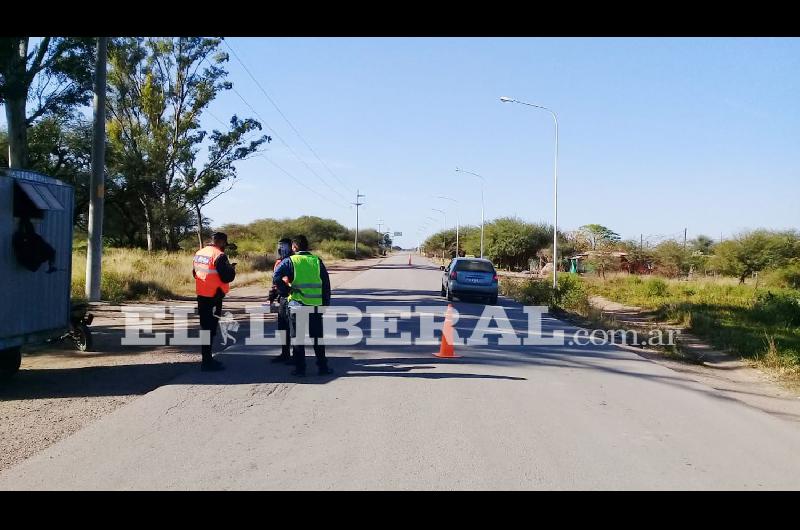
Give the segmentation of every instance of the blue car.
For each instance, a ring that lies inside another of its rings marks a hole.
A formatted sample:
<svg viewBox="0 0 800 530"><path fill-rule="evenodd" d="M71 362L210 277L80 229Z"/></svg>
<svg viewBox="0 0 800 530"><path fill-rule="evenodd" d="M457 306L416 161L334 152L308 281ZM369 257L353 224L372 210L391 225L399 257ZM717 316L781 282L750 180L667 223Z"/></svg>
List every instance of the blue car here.
<svg viewBox="0 0 800 530"><path fill-rule="evenodd" d="M492 262L486 259L458 257L452 260L447 267L439 267L443 272L441 287L441 296L446 297L448 301L452 301L454 297L464 299L469 297L486 299L492 305L496 304L498 299L498 277Z"/></svg>

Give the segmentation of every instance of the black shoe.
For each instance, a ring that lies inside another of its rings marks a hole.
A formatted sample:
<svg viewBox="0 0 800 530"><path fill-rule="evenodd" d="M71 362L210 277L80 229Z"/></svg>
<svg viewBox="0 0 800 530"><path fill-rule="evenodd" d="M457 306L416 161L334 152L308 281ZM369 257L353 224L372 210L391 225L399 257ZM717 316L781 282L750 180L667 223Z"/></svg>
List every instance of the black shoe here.
<svg viewBox="0 0 800 530"><path fill-rule="evenodd" d="M291 357L289 356L279 355L271 360L272 363L287 363L291 361Z"/></svg>
<svg viewBox="0 0 800 530"><path fill-rule="evenodd" d="M306 375L305 371L303 369L302 371L296 369L291 371L291 375L293 376L300 377L305 377Z"/></svg>
<svg viewBox="0 0 800 530"><path fill-rule="evenodd" d="M323 368L320 368L318 372L320 376L321 375L329 375L334 373L334 372L331 368L327 367Z"/></svg>
<svg viewBox="0 0 800 530"><path fill-rule="evenodd" d="M225 366L220 362L216 360L213 360L209 362L205 362L201 363L201 371L220 371L225 370Z"/></svg>

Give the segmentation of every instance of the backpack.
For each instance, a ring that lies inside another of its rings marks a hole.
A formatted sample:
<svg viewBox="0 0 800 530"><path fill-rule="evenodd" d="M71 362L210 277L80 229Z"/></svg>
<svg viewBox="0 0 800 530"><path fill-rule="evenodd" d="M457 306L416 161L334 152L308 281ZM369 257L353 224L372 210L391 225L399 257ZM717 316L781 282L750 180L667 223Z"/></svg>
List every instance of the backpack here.
<svg viewBox="0 0 800 530"><path fill-rule="evenodd" d="M30 220L26 218L22 218L18 230L12 235L12 245L16 258L20 265L32 272L37 272L43 262L49 262L50 266L46 272L51 273L58 269L54 268L55 254L55 249L36 232Z"/></svg>

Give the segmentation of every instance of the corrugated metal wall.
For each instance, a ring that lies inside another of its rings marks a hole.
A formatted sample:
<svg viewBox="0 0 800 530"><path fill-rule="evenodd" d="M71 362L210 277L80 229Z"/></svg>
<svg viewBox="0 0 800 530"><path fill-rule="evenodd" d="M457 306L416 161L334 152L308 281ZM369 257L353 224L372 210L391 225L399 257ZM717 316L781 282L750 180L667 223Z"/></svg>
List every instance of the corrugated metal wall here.
<svg viewBox="0 0 800 530"><path fill-rule="evenodd" d="M12 246L12 236L18 227L18 220L13 217L13 178L0 172L0 339L65 327L69 322L71 278L72 228L74 200L72 187L47 178L30 178L40 183L45 182L48 188L64 207L63 211L46 211L42 220L32 220L37 232L56 250L56 265L58 271L47 274L48 264L44 263L36 273L22 267L17 263Z"/></svg>

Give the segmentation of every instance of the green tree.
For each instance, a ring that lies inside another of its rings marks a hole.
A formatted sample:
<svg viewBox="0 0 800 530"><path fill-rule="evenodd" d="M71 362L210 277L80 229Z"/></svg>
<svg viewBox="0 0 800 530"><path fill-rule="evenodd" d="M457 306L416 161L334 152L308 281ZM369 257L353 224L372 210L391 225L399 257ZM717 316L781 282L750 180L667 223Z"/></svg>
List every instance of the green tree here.
<svg viewBox="0 0 800 530"><path fill-rule="evenodd" d="M29 168L47 175L57 178L74 186L75 194L75 202L73 216L73 224L84 231L88 227L89 181L91 173L91 156L93 127L91 121L79 117L71 118L63 118L51 115L42 119L28 129L28 146Z"/></svg>
<svg viewBox="0 0 800 530"><path fill-rule="evenodd" d="M714 243L713 239L707 236L703 235L698 235L696 238L690 241L691 249L694 252L698 252L704 255L708 255L711 253Z"/></svg>
<svg viewBox="0 0 800 530"><path fill-rule="evenodd" d="M380 247L387 251L391 249L393 241L388 232L384 234L383 233L383 238L379 244Z"/></svg>
<svg viewBox="0 0 800 530"><path fill-rule="evenodd" d="M28 131L28 143L29 169L55 177L74 186L75 200L73 215L73 225L80 230L87 230L89 181L91 172L92 122L79 116L67 117L48 115L31 126ZM118 175L106 175L105 187L104 238L115 246L141 246L144 242L141 232L143 221L141 210L137 205L136 198L126 186L124 180ZM7 134L0 130L0 165L7 165L7 159L3 155L8 152Z"/></svg>
<svg viewBox="0 0 800 530"><path fill-rule="evenodd" d="M91 98L96 38L46 37L30 49L30 37L0 37L0 104L4 104L8 129L7 136L10 167L29 168L28 153L28 130L38 119L50 116L69 117L77 106L88 104ZM33 107L28 110L28 102L33 102Z"/></svg>
<svg viewBox="0 0 800 530"><path fill-rule="evenodd" d="M485 254L499 266L518 269L526 269L530 259L534 258L539 250L547 247L552 236L552 227L545 224L538 224L528 223L513 217L498 218L485 225Z"/></svg>
<svg viewBox="0 0 800 530"><path fill-rule="evenodd" d="M689 261L691 253L682 246L684 245L673 240L668 240L662 242L655 247L653 254L660 271L668 276L675 276L688 271Z"/></svg>
<svg viewBox="0 0 800 530"><path fill-rule="evenodd" d="M596 224L588 224L580 227L579 230L586 238L589 244L591 250L596 250L601 247L607 246L620 241L621 237L617 233L602 225Z"/></svg>
<svg viewBox="0 0 800 530"><path fill-rule="evenodd" d="M779 232L760 229L739 234L732 239L720 242L714 247L713 266L724 274L728 274L738 277L741 285L748 276L766 269L780 267L791 263L794 258L800 257L800 238L796 231Z"/></svg>
<svg viewBox="0 0 800 530"><path fill-rule="evenodd" d="M421 246L424 253L428 255L447 258L451 258L455 256L456 237L456 230L452 229L437 232L428 237Z"/></svg>
<svg viewBox="0 0 800 530"><path fill-rule="evenodd" d="M627 240L620 243L619 248L623 251L627 253L626 257L629 264L631 272L647 270L649 265L653 263L655 260L652 250L648 247L643 245L641 241L631 240Z"/></svg>
<svg viewBox="0 0 800 530"><path fill-rule="evenodd" d="M200 127L199 118L219 93L233 86L226 80L227 72L222 66L229 57L217 50L221 42L220 38L181 37L177 38L119 38L109 46L108 101L109 172L118 176L135 196L144 218L147 246L150 251L159 246L169 249L178 249L178 242L188 233L187 226L195 226L200 238L203 224L202 208L228 190L218 191L219 184L236 179L235 163L256 153L260 145L271 140L269 136L246 137L261 128L260 123L252 119L231 118L229 131L213 130L210 135Z"/></svg>
<svg viewBox="0 0 800 530"><path fill-rule="evenodd" d="M459 245L462 251L465 255L480 256L480 226L465 225L460 227L459 241Z"/></svg>
<svg viewBox="0 0 800 530"><path fill-rule="evenodd" d="M379 248L384 239L384 234L383 234L375 229L364 229L359 231L358 240L359 244L363 244L373 248ZM354 241L355 231L349 231L347 240Z"/></svg>
<svg viewBox="0 0 800 530"><path fill-rule="evenodd" d="M620 258L607 251L594 251L587 259L588 264L604 279L606 272L615 272L620 270Z"/></svg>

